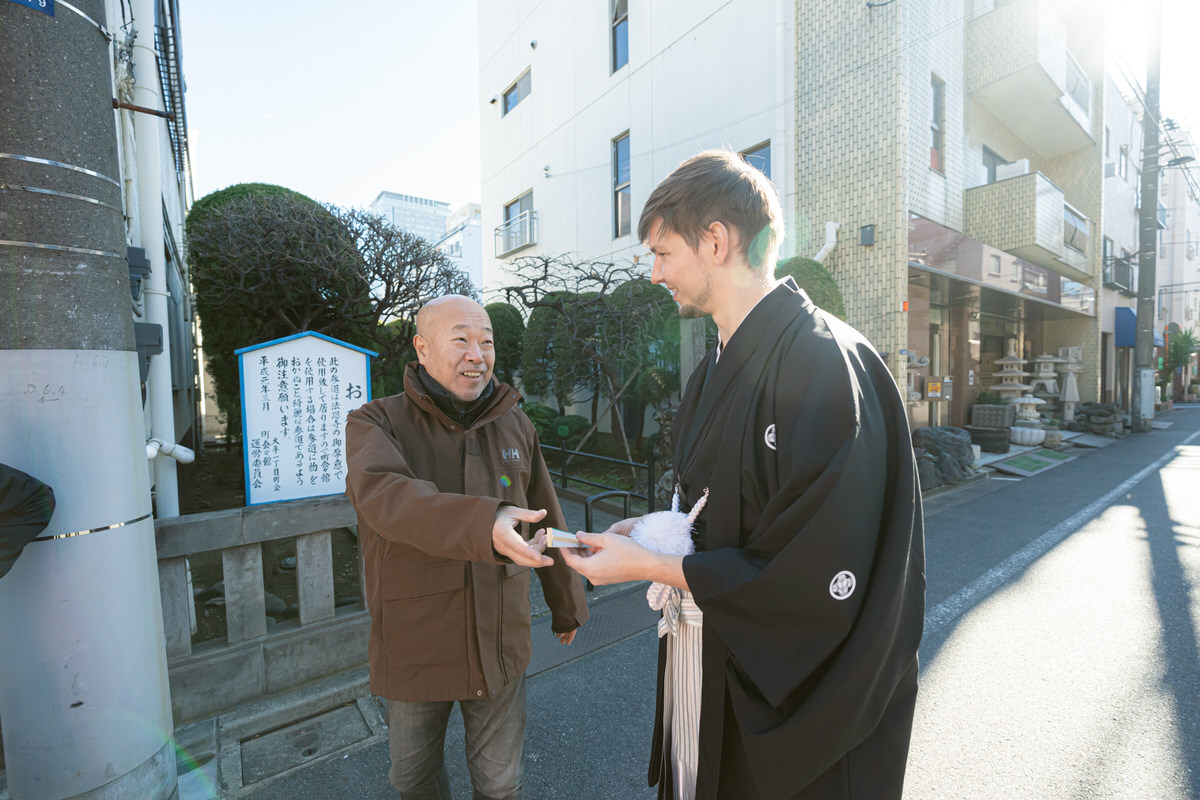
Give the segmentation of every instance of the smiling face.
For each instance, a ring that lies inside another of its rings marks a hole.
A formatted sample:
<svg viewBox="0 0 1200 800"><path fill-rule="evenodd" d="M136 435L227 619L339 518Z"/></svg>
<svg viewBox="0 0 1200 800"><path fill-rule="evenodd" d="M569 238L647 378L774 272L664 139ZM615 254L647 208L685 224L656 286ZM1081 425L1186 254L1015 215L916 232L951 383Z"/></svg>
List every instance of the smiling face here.
<svg viewBox="0 0 1200 800"><path fill-rule="evenodd" d="M413 341L420 363L437 383L458 401L468 403L477 399L491 380L495 357L492 327L488 315L480 305L467 297L449 296L432 301L422 308L417 317L418 332Z"/></svg>
<svg viewBox="0 0 1200 800"><path fill-rule="evenodd" d="M679 314L685 318L698 318L712 314L713 285L712 274L713 265L705 259L707 237L702 237L698 249L693 249L681 235L665 230L661 223L656 223L647 239L647 245L654 257L651 279L653 283L664 285L672 294L673 298L679 306Z"/></svg>

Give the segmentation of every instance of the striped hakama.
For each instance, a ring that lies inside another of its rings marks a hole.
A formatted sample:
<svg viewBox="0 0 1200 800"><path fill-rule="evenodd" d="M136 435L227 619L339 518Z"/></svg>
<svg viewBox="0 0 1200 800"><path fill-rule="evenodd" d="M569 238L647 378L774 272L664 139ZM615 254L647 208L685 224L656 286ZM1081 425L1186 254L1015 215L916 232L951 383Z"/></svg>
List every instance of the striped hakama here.
<svg viewBox="0 0 1200 800"><path fill-rule="evenodd" d="M674 778L673 795L676 800L694 800L696 786L702 671L702 613L689 592L672 589L662 609L663 615L658 624L659 638L666 636L666 663L664 680L663 723L667 729L664 733L664 759L669 758Z"/></svg>

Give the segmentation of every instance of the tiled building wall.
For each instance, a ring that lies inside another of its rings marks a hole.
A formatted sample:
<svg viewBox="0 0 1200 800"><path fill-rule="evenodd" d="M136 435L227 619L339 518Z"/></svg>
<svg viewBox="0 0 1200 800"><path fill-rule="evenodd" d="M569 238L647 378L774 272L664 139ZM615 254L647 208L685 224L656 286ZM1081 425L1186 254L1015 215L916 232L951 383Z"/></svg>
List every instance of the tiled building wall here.
<svg viewBox="0 0 1200 800"><path fill-rule="evenodd" d="M966 192L965 214L963 232L974 239L1000 249L1009 250L1032 243L1032 235L1038 222L1036 214L1037 175L1031 174L1001 181Z"/></svg>
<svg viewBox="0 0 1200 800"><path fill-rule="evenodd" d="M797 56L796 147L797 235L821 242L826 221L840 222L839 242L825 261L843 294L849 322L864 333L886 357L899 382L906 379L899 351L906 346L907 329L901 305L907 292L907 207L905 189L908 149L907 113L909 108L906 45L902 24L906 3L870 8L858 3L830 3L825 0L798 0L796 4ZM875 245L860 245L860 228L873 224Z"/></svg>
<svg viewBox="0 0 1200 800"><path fill-rule="evenodd" d="M961 0L921 0L906 4L905 30L907 79L909 88L908 123L910 147L908 153L907 210L955 230L963 230L963 189L968 186L975 171L973 161L968 158L964 125L966 94L964 83L964 6ZM940 171L931 166L933 99L933 80L935 76L944 83L945 107L944 162Z"/></svg>
<svg viewBox="0 0 1200 800"><path fill-rule="evenodd" d="M845 296L849 320L885 352L900 383L906 383L905 366L897 351L907 346L907 325L900 307L907 296L907 220L910 212L1007 248L1031 242L1006 242L1014 228L1038 232L1042 246L1062 252L1062 201L1037 203L1037 190L1058 193L1035 177L1004 182L988 189L999 194L973 210L964 190L986 182L981 149L986 145L1007 160L1027 158L1033 171L1041 171L1063 191L1067 201L1092 221L1087 267L1099 287L1100 249L1097 220L1101 211L1102 66L1084 44L1068 43L1093 82L1092 125L1095 145L1056 159L1044 159L969 97L968 75L1004 74L1007 63L1029 64L1037 60L1040 15L1057 7L1055 0L1018 0L996 10L1008 20L999 29L1011 35L997 38L994 18L987 37L973 36L961 0L916 0L875 9L820 0L797 0L797 205L801 235L819 241L826 220L842 223L839 242L826 262ZM1093 318L1043 323L1038 347L1083 345L1087 366L1079 381L1086 400L1099 397L1099 328ZM933 75L945 82L945 170L930 168ZM875 245L860 245L860 228L874 224Z"/></svg>
<svg viewBox="0 0 1200 800"><path fill-rule="evenodd" d="M1018 71L1038 59L1038 13L1041 0L1017 0L991 11L985 18L977 17L968 23L965 32L966 51L972 58L965 71L968 93Z"/></svg>

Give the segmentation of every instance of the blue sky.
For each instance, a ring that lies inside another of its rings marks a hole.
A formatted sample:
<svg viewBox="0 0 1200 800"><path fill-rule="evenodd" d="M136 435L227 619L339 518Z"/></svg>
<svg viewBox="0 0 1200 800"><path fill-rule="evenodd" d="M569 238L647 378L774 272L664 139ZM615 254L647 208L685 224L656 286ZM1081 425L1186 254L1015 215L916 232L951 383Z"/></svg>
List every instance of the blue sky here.
<svg viewBox="0 0 1200 800"><path fill-rule="evenodd" d="M281 184L322 201L344 206L367 206L381 190L409 193L457 204L479 200L478 68L475 0L360 0L348 4L308 0L205 0L180 4L181 40L196 198L234 183L254 181Z"/></svg>
<svg viewBox="0 0 1200 800"><path fill-rule="evenodd" d="M350 4L308 0L203 0L181 5L182 50L196 198L236 182L257 181L281 184L319 200L344 206L367 206L381 190L409 193L457 204L480 200L476 0L359 0ZM1165 115L1190 124L1200 138L1200 66L1194 41L1200 33L1200 0L1163 0L1164 20L1162 109ZM1128 72L1144 85L1146 0L1103 0L1109 15L1108 48Z"/></svg>

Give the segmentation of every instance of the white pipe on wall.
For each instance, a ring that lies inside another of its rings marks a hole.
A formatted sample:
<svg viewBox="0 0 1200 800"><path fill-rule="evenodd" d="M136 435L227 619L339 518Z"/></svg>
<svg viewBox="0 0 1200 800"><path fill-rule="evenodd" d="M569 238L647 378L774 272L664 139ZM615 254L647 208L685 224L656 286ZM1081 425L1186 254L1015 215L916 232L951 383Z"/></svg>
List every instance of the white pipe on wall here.
<svg viewBox="0 0 1200 800"><path fill-rule="evenodd" d="M830 221L826 223L826 238L824 244L818 252L813 257L813 259L821 264L836 245L837 241L837 232L840 227L840 223Z"/></svg>
<svg viewBox="0 0 1200 800"><path fill-rule="evenodd" d="M165 442L157 438L150 438L146 444L147 459L153 459L159 455L169 456L180 463L189 464L195 460L195 452L182 444Z"/></svg>

